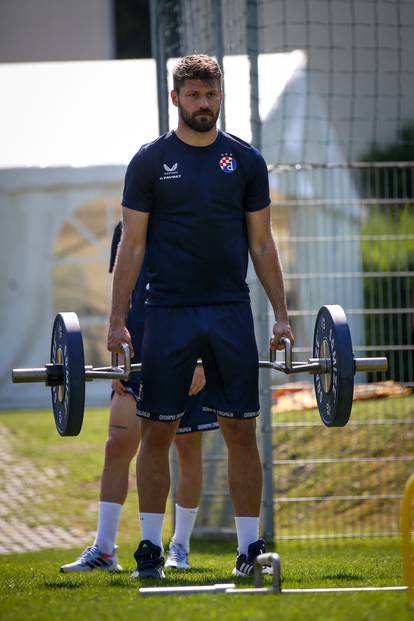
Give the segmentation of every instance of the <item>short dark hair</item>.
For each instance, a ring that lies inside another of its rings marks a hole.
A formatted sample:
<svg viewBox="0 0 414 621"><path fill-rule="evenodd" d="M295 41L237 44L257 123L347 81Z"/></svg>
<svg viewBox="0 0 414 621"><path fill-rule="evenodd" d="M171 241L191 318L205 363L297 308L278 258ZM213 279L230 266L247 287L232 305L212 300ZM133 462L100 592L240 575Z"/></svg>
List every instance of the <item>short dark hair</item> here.
<svg viewBox="0 0 414 621"><path fill-rule="evenodd" d="M188 79L192 80L196 79L209 82L210 81L219 81L221 89L222 75L221 70L217 62L212 58L205 54L193 54L182 57L175 65L173 71L173 80L174 90L178 93L184 81Z"/></svg>

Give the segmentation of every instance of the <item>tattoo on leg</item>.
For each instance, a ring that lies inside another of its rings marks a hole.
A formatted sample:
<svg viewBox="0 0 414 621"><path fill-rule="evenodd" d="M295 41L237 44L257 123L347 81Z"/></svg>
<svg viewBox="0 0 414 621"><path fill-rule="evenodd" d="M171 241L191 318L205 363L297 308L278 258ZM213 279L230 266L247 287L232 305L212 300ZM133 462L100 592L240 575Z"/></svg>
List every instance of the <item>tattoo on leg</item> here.
<svg viewBox="0 0 414 621"><path fill-rule="evenodd" d="M113 424L111 424L110 427L121 429L127 430L129 428L126 426L119 425Z"/></svg>

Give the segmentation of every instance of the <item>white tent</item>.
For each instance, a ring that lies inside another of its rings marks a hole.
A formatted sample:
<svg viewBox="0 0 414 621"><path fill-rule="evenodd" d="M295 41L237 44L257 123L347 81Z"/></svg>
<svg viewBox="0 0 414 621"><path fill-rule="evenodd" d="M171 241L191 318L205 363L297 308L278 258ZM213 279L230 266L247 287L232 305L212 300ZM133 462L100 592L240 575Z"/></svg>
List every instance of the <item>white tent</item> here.
<svg viewBox="0 0 414 621"><path fill-rule="evenodd" d="M262 130L262 152L267 162L296 164L304 161L313 164L339 164L330 168L307 166L297 167L294 171L269 175L272 195L290 200L287 217L292 260L289 277L296 308L305 311L305 316L295 326L297 343L310 345L313 337L314 315L306 315L307 310L316 310L323 304L340 304L346 309L363 309L362 264L359 234L362 211L358 192L349 169L339 166L346 159L338 146L334 128L329 124L325 101L314 84L309 84L311 74L306 71L307 56L299 50L290 54L264 55L259 66L260 86L265 95L261 100ZM362 315L355 314L349 317L354 342L362 345L364 328ZM277 97L272 96L268 83L269 76L278 76L273 85Z"/></svg>

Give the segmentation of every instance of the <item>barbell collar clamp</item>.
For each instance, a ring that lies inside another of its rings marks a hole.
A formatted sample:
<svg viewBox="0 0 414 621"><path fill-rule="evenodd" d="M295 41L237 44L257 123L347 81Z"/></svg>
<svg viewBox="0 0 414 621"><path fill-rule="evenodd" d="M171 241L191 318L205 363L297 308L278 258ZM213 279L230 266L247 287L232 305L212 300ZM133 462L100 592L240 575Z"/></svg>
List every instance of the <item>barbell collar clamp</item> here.
<svg viewBox="0 0 414 621"><path fill-rule="evenodd" d="M54 386L58 386L63 384L63 364L59 363L46 363L45 366L47 378L45 382L47 386L51 387Z"/></svg>

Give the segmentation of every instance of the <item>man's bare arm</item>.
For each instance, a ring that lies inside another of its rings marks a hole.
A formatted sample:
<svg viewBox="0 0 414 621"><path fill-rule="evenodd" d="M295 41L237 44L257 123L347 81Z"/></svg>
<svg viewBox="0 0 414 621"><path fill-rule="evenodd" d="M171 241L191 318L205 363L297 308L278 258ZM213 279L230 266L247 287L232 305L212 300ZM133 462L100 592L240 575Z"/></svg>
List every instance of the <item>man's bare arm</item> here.
<svg viewBox="0 0 414 621"><path fill-rule="evenodd" d="M246 216L249 242L249 249L256 273L266 292L273 309L276 321L273 331L272 347L283 348L278 342L283 335L287 337L294 343L294 338L289 323L286 301L282 268L277 248L271 230L270 207L253 212L248 212Z"/></svg>
<svg viewBox="0 0 414 621"><path fill-rule="evenodd" d="M123 216L122 235L118 250L113 274L112 291L112 303L107 344L109 350L121 353L120 342L127 342L130 346L133 354L131 338L126 327L126 321L132 292L141 269L142 264L145 253L147 229L149 217L148 213L123 208Z"/></svg>

